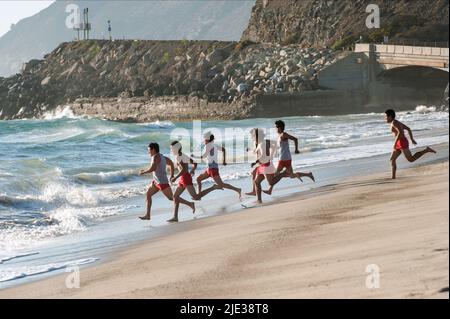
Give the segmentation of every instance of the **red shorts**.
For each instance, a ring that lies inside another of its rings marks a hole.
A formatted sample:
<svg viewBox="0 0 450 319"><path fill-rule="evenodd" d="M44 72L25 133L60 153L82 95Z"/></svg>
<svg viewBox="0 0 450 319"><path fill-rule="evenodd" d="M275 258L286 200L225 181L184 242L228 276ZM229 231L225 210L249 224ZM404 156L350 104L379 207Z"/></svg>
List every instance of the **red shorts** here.
<svg viewBox="0 0 450 319"><path fill-rule="evenodd" d="M211 178L213 178L217 176L220 176L219 169L212 168L208 168L205 173Z"/></svg>
<svg viewBox="0 0 450 319"><path fill-rule="evenodd" d="M292 160L280 160L278 163L278 170L282 170L284 168L291 168L292 166Z"/></svg>
<svg viewBox="0 0 450 319"><path fill-rule="evenodd" d="M168 184L159 184L155 181L153 181L153 185L159 189L160 191L164 191L166 189L170 187L170 185Z"/></svg>
<svg viewBox="0 0 450 319"><path fill-rule="evenodd" d="M272 162L267 162L269 163L261 164L257 169L256 174L259 175L264 175L268 173L268 169L272 164Z"/></svg>
<svg viewBox="0 0 450 319"><path fill-rule="evenodd" d="M190 173L185 173L187 174L182 175L179 182L179 186L186 188L188 186L192 186L193 184L193 182L192 177Z"/></svg>
<svg viewBox="0 0 450 319"><path fill-rule="evenodd" d="M404 137L405 138L400 138L397 142L395 146L395 149L398 150L409 149L409 143L408 139Z"/></svg>

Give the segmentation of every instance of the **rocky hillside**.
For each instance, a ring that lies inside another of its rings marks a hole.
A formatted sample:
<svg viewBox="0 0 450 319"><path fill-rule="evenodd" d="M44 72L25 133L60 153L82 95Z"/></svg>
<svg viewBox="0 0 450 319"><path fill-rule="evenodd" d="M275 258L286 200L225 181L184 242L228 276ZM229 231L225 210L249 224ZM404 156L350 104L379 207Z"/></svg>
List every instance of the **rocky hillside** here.
<svg viewBox="0 0 450 319"><path fill-rule="evenodd" d="M0 119L38 116L59 106L70 104L81 98L141 98L152 99L160 97L194 97L208 102L227 103L239 102L266 93L301 92L318 88L317 73L323 68L331 64L335 58L333 51L328 49L319 50L311 48L303 49L296 45L286 46L230 42L203 41L104 41L93 40L66 43L62 44L43 60L31 60L21 73L9 78L0 79Z"/></svg>
<svg viewBox="0 0 450 319"><path fill-rule="evenodd" d="M306 0L302 1L286 0L257 0L253 10L249 26L243 35L243 40L248 40L256 42L266 42L292 44L330 46L337 48L351 44L361 36L367 41L381 42L384 35L388 35L393 41L405 42L448 42L449 36L448 30L449 24L449 0L377 0L341 0L337 1L323 0ZM381 28L368 30L365 24L368 13L365 12L367 4L378 3L381 13Z"/></svg>
<svg viewBox="0 0 450 319"><path fill-rule="evenodd" d="M227 41L240 40L243 30L247 27L251 11L256 0L244 0L206 1L200 0L178 1L127 1L123 0L115 1L58 1L41 12L18 23L6 34L0 38L0 76L8 76L20 71L23 63L31 59L40 59L46 54L50 52L61 43L73 40L76 35L74 31L65 27L65 22L69 14L65 11L68 4L78 4L81 9L88 7L92 26L91 39L108 39L107 21L112 20L112 36L117 39L180 40L184 39L195 40L220 40Z"/></svg>

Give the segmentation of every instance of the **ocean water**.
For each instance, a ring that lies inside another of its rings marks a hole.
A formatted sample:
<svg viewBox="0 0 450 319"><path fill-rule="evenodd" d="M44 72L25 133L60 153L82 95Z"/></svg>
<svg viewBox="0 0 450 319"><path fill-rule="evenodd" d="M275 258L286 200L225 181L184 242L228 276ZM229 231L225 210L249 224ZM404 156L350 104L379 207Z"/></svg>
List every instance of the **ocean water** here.
<svg viewBox="0 0 450 319"><path fill-rule="evenodd" d="M66 108L62 112L48 114L41 120L0 121L0 284L64 268L68 265L82 265L97 261L99 257L79 252L87 250L92 243L87 238L96 238L96 247L105 246L111 247L127 242L127 238L143 238L132 234L143 231L143 225L135 218L144 211L145 204L143 196L151 180L149 176L141 177L137 175L139 169L150 165L146 146L151 142L160 143L164 154L169 155L169 145L175 136L182 136L186 154L195 152L197 148L189 149L190 144L201 148L201 132L212 130L218 138L217 142L226 144L228 151L228 165L221 168L223 179L250 190L250 162L253 158L242 150L251 145L246 132L255 127L264 128L269 134L273 128L274 119L257 119L234 121L203 122L199 131L199 123L184 123L160 122L139 124L125 124L75 116ZM332 169L337 164L359 159L369 162L371 158L386 155L391 151L393 142L388 126L383 120L383 114L359 114L333 117L297 117L285 118L288 132L299 137L301 154L294 157L294 166L299 169L314 170L319 167ZM413 111L399 113L399 119L412 127L421 146L448 143L449 114L425 107L418 107ZM164 220L171 215L171 203L158 196L154 201L155 224L164 227ZM214 201L223 195L214 194L204 199L205 211L217 211ZM239 207L239 201L227 193L231 201ZM229 130L237 130L237 135L224 134ZM73 247L78 247L76 251L66 251L69 244ZM203 163L198 172L205 168ZM145 228L146 233L154 230Z"/></svg>

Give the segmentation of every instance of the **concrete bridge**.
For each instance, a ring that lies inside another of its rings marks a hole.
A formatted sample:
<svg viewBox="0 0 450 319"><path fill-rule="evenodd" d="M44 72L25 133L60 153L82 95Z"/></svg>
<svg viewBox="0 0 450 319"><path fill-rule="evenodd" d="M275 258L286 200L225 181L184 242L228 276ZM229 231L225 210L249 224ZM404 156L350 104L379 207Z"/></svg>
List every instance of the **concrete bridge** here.
<svg viewBox="0 0 450 319"><path fill-rule="evenodd" d="M354 52L357 53L365 53L369 58L371 57L387 70L400 67L411 66L417 66L437 68L448 72L449 68L449 48L439 47L412 46L398 45L370 44L356 44Z"/></svg>
<svg viewBox="0 0 450 319"><path fill-rule="evenodd" d="M449 57L449 47L435 47L371 44L356 44L354 51L342 53L337 62L322 70L318 75L319 85L325 90L344 92L349 96L366 96L365 107L374 109L388 105L401 109L411 109L418 105L442 105L448 98L446 91L448 87ZM361 103L355 100L354 104Z"/></svg>

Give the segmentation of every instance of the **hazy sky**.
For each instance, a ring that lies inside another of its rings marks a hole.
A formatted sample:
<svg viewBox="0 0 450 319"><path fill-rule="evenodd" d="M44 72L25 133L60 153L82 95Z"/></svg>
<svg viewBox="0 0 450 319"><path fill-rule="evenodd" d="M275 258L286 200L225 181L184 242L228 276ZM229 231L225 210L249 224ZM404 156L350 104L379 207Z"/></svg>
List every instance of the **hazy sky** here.
<svg viewBox="0 0 450 319"><path fill-rule="evenodd" d="M1 36L10 30L11 23L16 23L22 19L33 15L37 13L51 4L54 0L17 0L13 1L5 0L0 0L0 36Z"/></svg>

